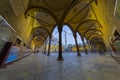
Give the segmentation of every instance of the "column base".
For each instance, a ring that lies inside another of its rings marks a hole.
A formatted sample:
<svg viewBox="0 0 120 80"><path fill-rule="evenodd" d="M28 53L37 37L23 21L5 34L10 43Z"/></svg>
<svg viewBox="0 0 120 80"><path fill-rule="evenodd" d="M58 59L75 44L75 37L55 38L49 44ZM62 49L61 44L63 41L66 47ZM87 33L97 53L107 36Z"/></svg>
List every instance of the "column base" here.
<svg viewBox="0 0 120 80"><path fill-rule="evenodd" d="M59 58L58 56L57 61L63 61L65 59L61 58Z"/></svg>
<svg viewBox="0 0 120 80"><path fill-rule="evenodd" d="M84 52L87 54L88 56L88 52Z"/></svg>
<svg viewBox="0 0 120 80"><path fill-rule="evenodd" d="M46 55L49 56L50 56L50 54Z"/></svg>
<svg viewBox="0 0 120 80"><path fill-rule="evenodd" d="M81 54L77 54L78 57L81 57Z"/></svg>

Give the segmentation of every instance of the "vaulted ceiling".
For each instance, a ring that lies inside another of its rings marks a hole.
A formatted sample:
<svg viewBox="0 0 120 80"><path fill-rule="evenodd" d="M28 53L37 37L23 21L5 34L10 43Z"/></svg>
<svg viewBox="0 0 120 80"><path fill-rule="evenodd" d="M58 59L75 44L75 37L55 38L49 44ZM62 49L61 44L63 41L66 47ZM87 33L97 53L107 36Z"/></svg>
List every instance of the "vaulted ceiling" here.
<svg viewBox="0 0 120 80"><path fill-rule="evenodd" d="M31 35L33 40L41 41L42 42L47 39L47 38L52 32L55 26L59 25L59 24L63 25L66 24L70 25L71 28L74 33L77 32L81 33L81 36L85 36L88 39L92 40L94 38L102 38L102 34L103 35L101 31L102 26L99 21L96 20L95 16L92 11L92 4L98 5L97 4L97 0L9 0L13 8L13 9L17 16L21 15L19 14L24 14L26 18L31 17L35 20L33 21L38 24L38 26L34 26ZM16 4L18 5L15 5Z"/></svg>

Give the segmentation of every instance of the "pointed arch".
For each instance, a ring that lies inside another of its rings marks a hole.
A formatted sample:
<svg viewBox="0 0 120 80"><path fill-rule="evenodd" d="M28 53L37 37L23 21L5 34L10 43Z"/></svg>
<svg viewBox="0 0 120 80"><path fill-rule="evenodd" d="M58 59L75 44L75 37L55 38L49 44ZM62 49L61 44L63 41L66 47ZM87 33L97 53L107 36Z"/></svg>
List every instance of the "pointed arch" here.
<svg viewBox="0 0 120 80"><path fill-rule="evenodd" d="M65 10L62 17L61 16L60 22L63 23L64 23L64 21L70 10L75 6L81 2L78 0L72 0L71 2Z"/></svg>
<svg viewBox="0 0 120 80"><path fill-rule="evenodd" d="M28 15L28 14L33 15L34 12L43 12L50 15L55 21L57 24L59 21L55 14L51 11L50 10L40 6L32 6L30 7L26 10L24 14L25 14L26 18Z"/></svg>
<svg viewBox="0 0 120 80"><path fill-rule="evenodd" d="M103 38L99 36L94 36L96 37L93 37L90 41L94 42L95 40L99 40L103 41Z"/></svg>
<svg viewBox="0 0 120 80"><path fill-rule="evenodd" d="M88 34L90 35L85 37L89 40L91 37L95 36L99 36L102 37L102 35L94 33L90 33L92 34Z"/></svg>
<svg viewBox="0 0 120 80"><path fill-rule="evenodd" d="M40 37L35 38L37 37L32 38L32 40L38 40L39 39L44 42L44 40L42 36L38 36Z"/></svg>
<svg viewBox="0 0 120 80"><path fill-rule="evenodd" d="M71 24L65 23L62 25L67 25L71 30L74 35L75 33L75 29L74 31L73 26L69 25Z"/></svg>
<svg viewBox="0 0 120 80"><path fill-rule="evenodd" d="M50 34L49 30L42 26L38 26L34 28L33 28L31 32L32 35L34 31L38 29L45 29L43 30L47 31L48 34Z"/></svg>
<svg viewBox="0 0 120 80"><path fill-rule="evenodd" d="M93 19L88 19L86 20L85 20L79 23L75 31L79 30L80 27L84 24L88 22L91 22L99 24L100 26L97 27L103 28L102 27L101 23L97 20Z"/></svg>
<svg viewBox="0 0 120 80"><path fill-rule="evenodd" d="M37 36L44 38L43 40L42 38L42 41L46 40L47 36L50 34L49 30L42 26L38 26L38 27L33 28L31 32L31 40L32 40Z"/></svg>
<svg viewBox="0 0 120 80"><path fill-rule="evenodd" d="M83 34L84 37L86 34L87 33L90 31L97 31L101 33L101 35L103 35L102 31L98 29L90 29L86 30Z"/></svg>

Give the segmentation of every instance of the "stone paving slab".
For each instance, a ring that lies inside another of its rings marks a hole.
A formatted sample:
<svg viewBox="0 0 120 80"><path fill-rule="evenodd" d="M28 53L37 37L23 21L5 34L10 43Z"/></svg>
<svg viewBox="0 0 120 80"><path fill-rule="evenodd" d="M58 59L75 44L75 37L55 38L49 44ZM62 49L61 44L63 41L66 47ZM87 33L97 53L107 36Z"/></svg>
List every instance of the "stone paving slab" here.
<svg viewBox="0 0 120 80"><path fill-rule="evenodd" d="M29 56L15 63L8 66L7 67L7 68L0 69L0 80L120 80L120 64L117 63L112 57L107 54L108 55L100 55L98 54L86 55L83 53L82 52L83 56L81 57L77 57L76 55L78 54L73 53L67 54L63 54L64 58L64 61L57 61L57 53L51 54L51 56L49 56L42 54L38 53L40 54L32 54Z"/></svg>

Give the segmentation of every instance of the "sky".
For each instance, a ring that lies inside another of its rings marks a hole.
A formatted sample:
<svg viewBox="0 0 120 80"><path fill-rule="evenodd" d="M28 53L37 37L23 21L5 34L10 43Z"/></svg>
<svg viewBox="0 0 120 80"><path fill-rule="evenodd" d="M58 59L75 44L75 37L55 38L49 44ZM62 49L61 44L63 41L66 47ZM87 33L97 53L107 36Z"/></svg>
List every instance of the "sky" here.
<svg viewBox="0 0 120 80"><path fill-rule="evenodd" d="M70 28L66 25L63 26L62 37L62 44L65 45L65 31L66 33L67 46L69 44L71 44L75 45L75 40L73 36L73 34ZM52 36L58 39L60 38L58 37L59 35L57 27L56 27L53 32L53 35ZM82 42L80 37L77 33L77 37L78 45L79 43L82 44Z"/></svg>

